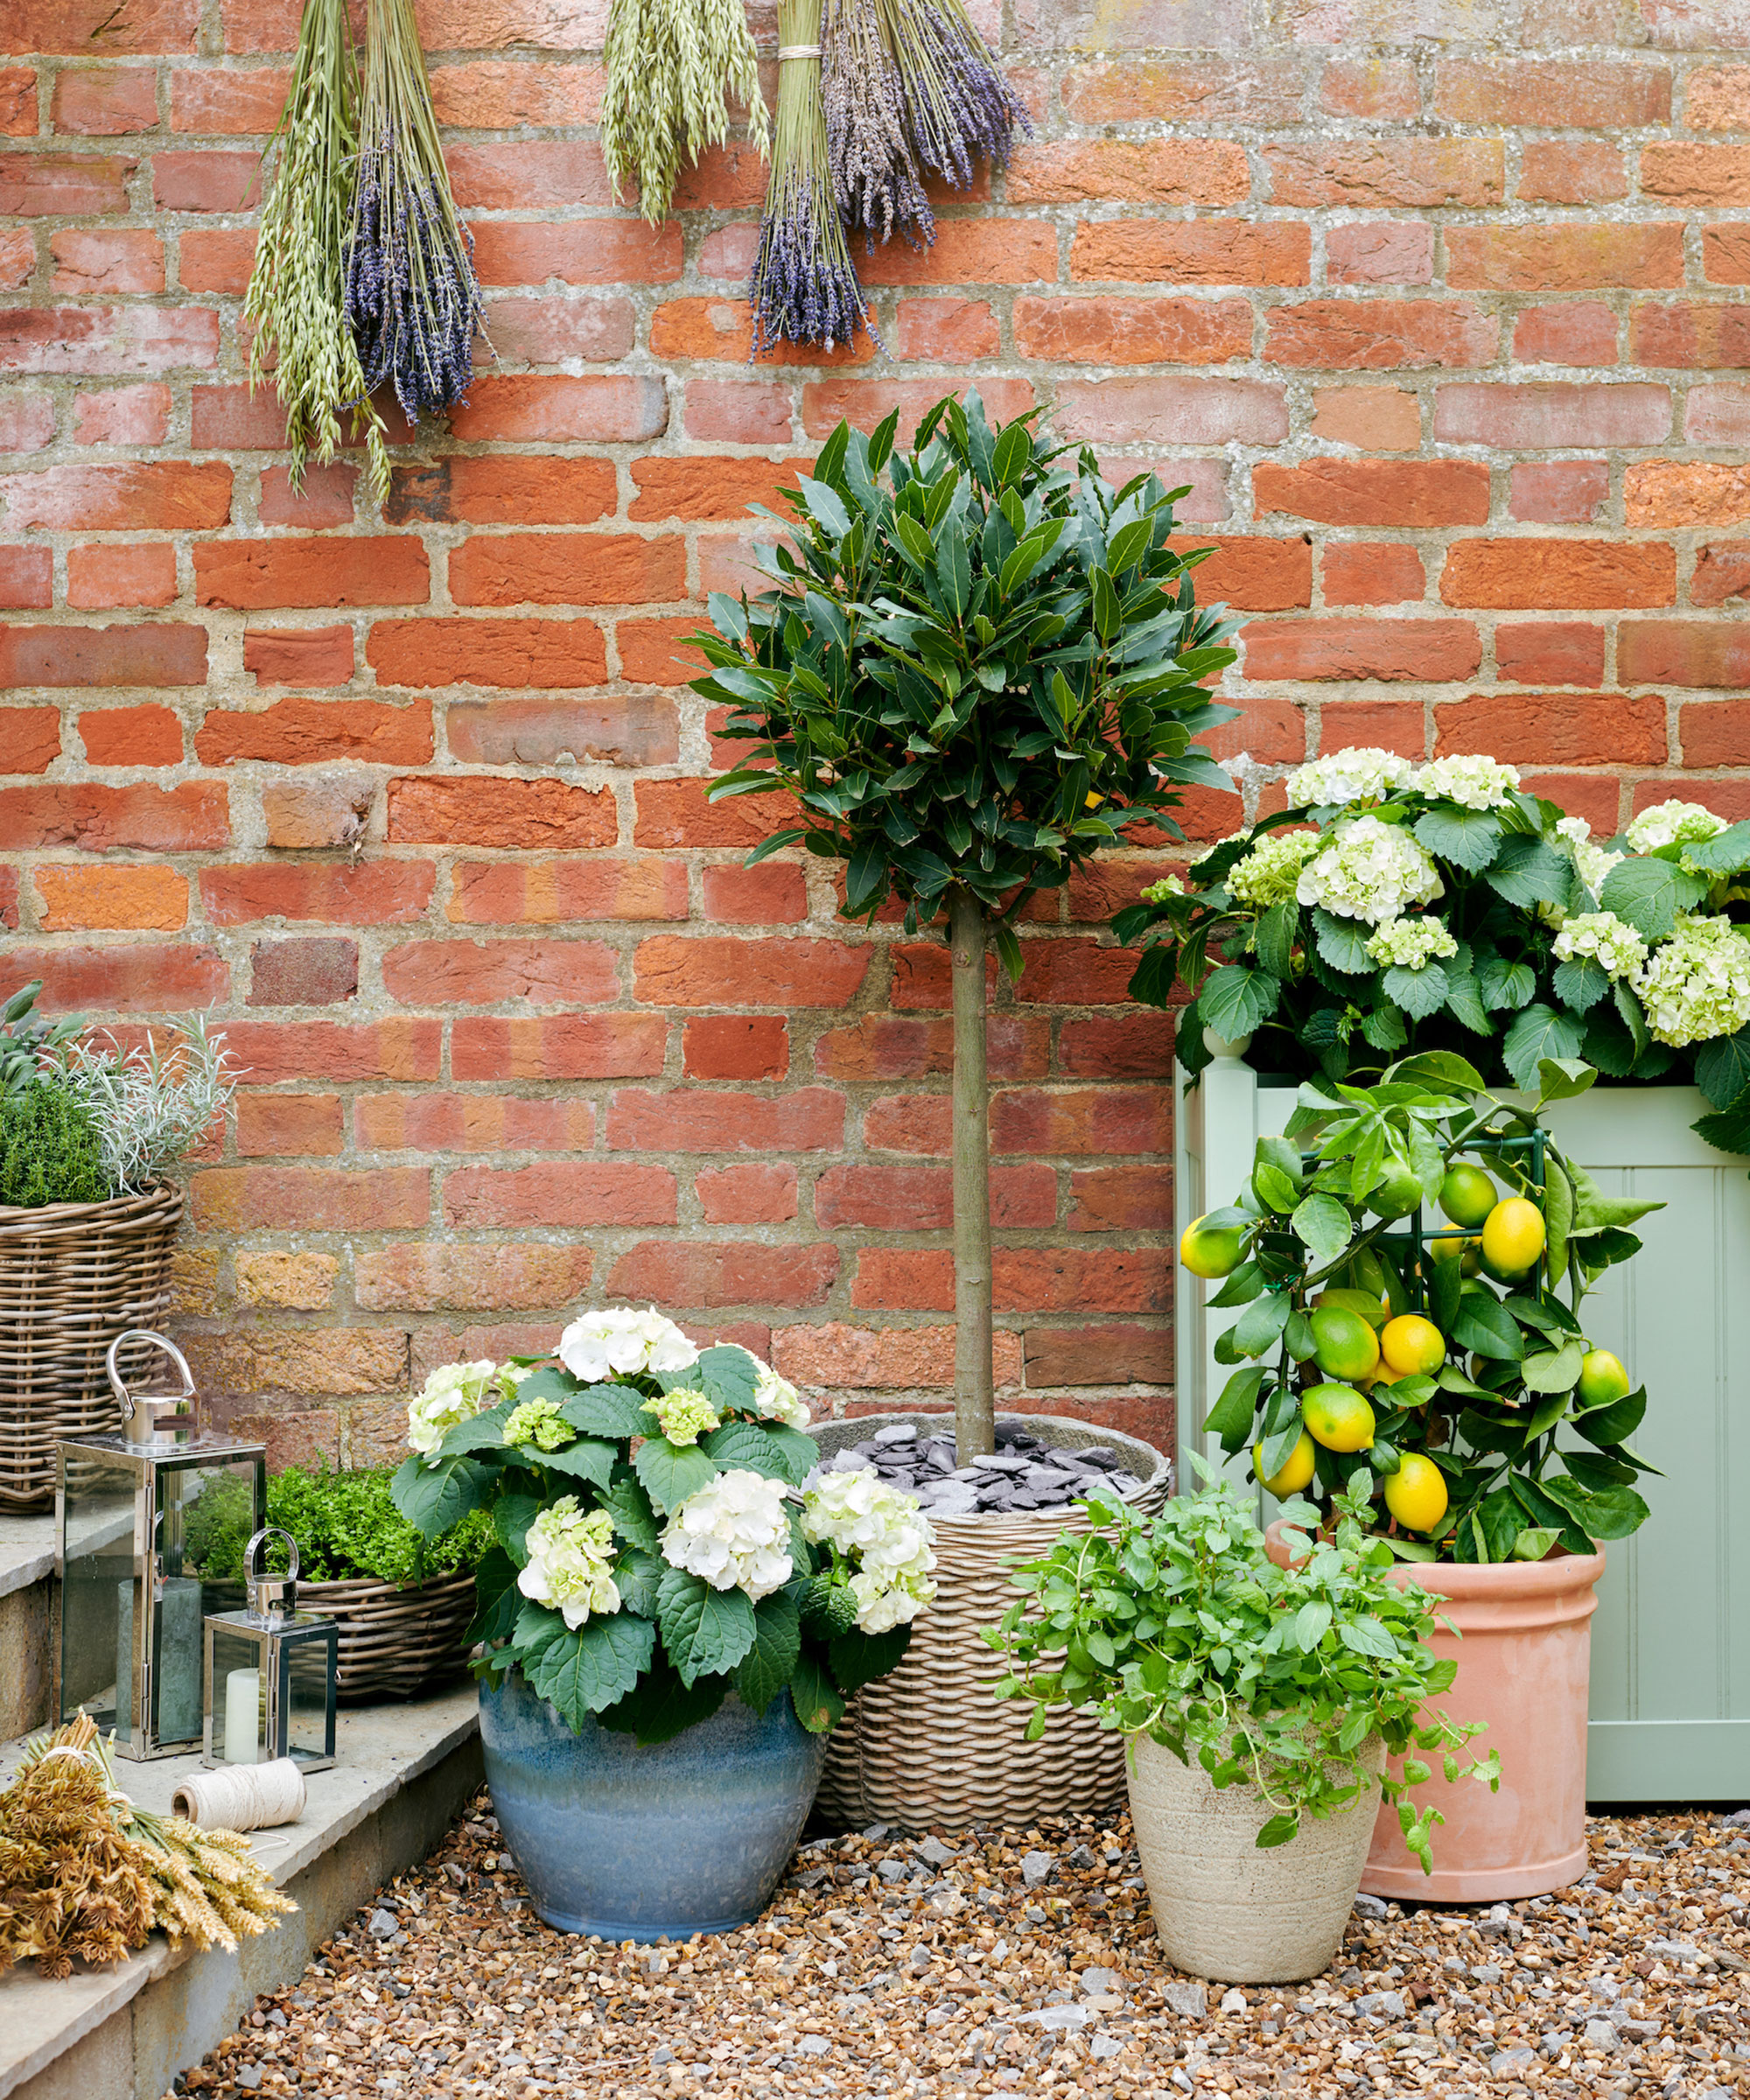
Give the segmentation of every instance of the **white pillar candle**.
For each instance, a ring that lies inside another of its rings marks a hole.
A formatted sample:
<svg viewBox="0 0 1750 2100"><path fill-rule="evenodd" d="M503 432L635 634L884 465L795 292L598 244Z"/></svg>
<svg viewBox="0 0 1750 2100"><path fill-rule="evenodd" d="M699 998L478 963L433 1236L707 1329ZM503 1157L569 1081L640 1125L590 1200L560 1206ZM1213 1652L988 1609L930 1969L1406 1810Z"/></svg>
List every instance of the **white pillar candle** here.
<svg viewBox="0 0 1750 2100"><path fill-rule="evenodd" d="M260 1757L259 1713L261 1684L259 1670L252 1669L231 1670L226 1679L224 1755L228 1764L256 1764Z"/></svg>

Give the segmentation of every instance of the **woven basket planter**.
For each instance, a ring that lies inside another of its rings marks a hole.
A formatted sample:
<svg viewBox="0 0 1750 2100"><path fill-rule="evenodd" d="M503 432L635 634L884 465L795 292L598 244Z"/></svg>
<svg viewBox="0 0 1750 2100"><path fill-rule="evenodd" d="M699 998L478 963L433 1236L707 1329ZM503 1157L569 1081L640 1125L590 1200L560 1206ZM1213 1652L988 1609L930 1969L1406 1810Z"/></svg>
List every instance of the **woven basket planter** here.
<svg viewBox="0 0 1750 2100"><path fill-rule="evenodd" d="M463 1637L477 1611L475 1578L472 1572L458 1572L401 1588L373 1579L299 1582L299 1607L339 1621L338 1696L342 1704L382 1703L408 1699L461 1675L471 1650Z"/></svg>
<svg viewBox="0 0 1750 2100"><path fill-rule="evenodd" d="M1086 1528L1085 1514L1073 1507L1016 1516L934 1519L937 1594L932 1607L914 1622L912 1645L897 1670L861 1690L830 1739L816 1814L837 1828L881 1824L905 1830L1027 1825L1040 1818L1098 1812L1122 1803L1126 1787L1124 1740L1081 1710L1054 1709L1041 1739L1024 1740L1032 1709L1026 1701L997 1701L990 1689L1004 1673L1003 1659L978 1638L1017 1599L1006 1571L1012 1563L1044 1555L1062 1530ZM1172 1488L1166 1457L1138 1440L1065 1418L1023 1417L1021 1425L1048 1445L1068 1449L1111 1446L1144 1485L1130 1500L1149 1513L1162 1508ZM815 1432L828 1456L892 1423L907 1422L926 1432L942 1427L942 1417L900 1413L817 1425Z"/></svg>
<svg viewBox="0 0 1750 2100"><path fill-rule="evenodd" d="M104 1359L111 1341L125 1329L155 1327L170 1298L172 1248L184 1211L180 1189L162 1186L97 1204L60 1204L31 1208L0 1207L0 1514L40 1510L53 1505L56 1440L106 1432L120 1427L120 1411L108 1384ZM155 1352L142 1343L122 1353L121 1373L130 1382L144 1379Z"/></svg>

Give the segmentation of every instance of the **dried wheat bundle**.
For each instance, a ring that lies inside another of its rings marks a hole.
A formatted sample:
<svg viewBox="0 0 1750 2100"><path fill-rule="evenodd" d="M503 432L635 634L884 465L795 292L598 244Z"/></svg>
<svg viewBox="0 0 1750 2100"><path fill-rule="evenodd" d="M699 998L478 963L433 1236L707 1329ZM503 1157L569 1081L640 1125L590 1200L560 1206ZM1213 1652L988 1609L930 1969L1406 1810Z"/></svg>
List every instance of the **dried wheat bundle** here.
<svg viewBox="0 0 1750 2100"><path fill-rule="evenodd" d="M759 84L756 52L741 0L612 0L605 49L606 85L600 122L601 146L615 190L624 196L637 188L640 213L654 226L667 217L681 168L682 147L690 162L728 136L727 101L746 105L752 139L763 154L768 144L767 118Z"/></svg>

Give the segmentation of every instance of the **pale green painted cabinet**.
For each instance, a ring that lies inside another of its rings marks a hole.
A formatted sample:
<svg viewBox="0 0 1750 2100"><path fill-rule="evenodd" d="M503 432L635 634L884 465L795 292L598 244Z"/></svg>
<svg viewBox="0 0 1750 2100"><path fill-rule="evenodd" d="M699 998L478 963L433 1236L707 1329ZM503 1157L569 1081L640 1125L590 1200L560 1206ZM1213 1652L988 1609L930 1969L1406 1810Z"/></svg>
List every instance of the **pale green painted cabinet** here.
<svg viewBox="0 0 1750 2100"><path fill-rule="evenodd" d="M1668 1476L1640 1482L1653 1515L1634 1539L1611 1544L1593 1628L1587 1792L1592 1801L1742 1800L1750 1796L1750 1160L1726 1158L1689 1129L1707 1103L1691 1088L1600 1089L1551 1110L1548 1119L1559 1144L1610 1193L1656 1198L1668 1207L1642 1222L1643 1252L1608 1276L1587 1304L1588 1328L1648 1387L1649 1409L1634 1446ZM1233 1058L1216 1059L1192 1088L1176 1073L1175 1203L1178 1226L1231 1197L1249 1170L1257 1137L1281 1133L1295 1102L1293 1085L1270 1082ZM1224 1373L1212 1360L1211 1343L1230 1317L1206 1312L1208 1286L1177 1270L1176 1335L1180 1464L1188 1486L1187 1451L1220 1452L1198 1429Z"/></svg>

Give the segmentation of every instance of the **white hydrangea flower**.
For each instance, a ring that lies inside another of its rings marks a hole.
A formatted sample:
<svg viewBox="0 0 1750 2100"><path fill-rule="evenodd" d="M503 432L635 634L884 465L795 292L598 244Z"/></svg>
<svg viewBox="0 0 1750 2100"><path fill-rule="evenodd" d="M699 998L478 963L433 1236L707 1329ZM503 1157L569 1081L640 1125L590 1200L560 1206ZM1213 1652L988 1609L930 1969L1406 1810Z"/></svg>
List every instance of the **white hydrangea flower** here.
<svg viewBox="0 0 1750 2100"><path fill-rule="evenodd" d="M584 1312L568 1325L562 1334L557 1353L567 1370L582 1382L595 1383L643 1372L676 1372L690 1368L700 1354L676 1324L652 1308L617 1307Z"/></svg>
<svg viewBox="0 0 1750 2100"><path fill-rule="evenodd" d="M654 1415L662 1435L676 1446L694 1446L701 1436L719 1427L720 1417L704 1393L694 1388L674 1388L660 1397L644 1402L643 1411Z"/></svg>
<svg viewBox="0 0 1750 2100"><path fill-rule="evenodd" d="M1417 763L1379 747L1350 747L1305 764L1290 774L1285 790L1290 807L1340 806L1362 802L1379 802L1415 783Z"/></svg>
<svg viewBox="0 0 1750 2100"><path fill-rule="evenodd" d="M756 1387L753 1400L754 1410L764 1419L776 1420L799 1431L807 1429L811 1418L810 1410L795 1389L753 1352L738 1344L727 1344L748 1357L756 1368Z"/></svg>
<svg viewBox="0 0 1750 2100"><path fill-rule="evenodd" d="M1295 892L1301 904L1320 906L1334 915L1380 925L1401 916L1408 906L1432 902L1443 894L1443 885L1435 862L1407 830L1370 815L1340 822L1300 873Z"/></svg>
<svg viewBox="0 0 1750 2100"><path fill-rule="evenodd" d="M525 1545L529 1559L518 1576L519 1591L529 1599L559 1610L572 1631L592 1615L610 1615L620 1610L621 1600L612 1573L614 1551L612 1521L606 1509L582 1513L577 1496L566 1495L540 1512L528 1529Z"/></svg>
<svg viewBox="0 0 1750 2100"><path fill-rule="evenodd" d="M935 1563L933 1530L917 1499L880 1480L870 1468L819 1474L805 1493L802 1519L803 1534L813 1544L829 1544L857 1568L849 1586L858 1606L857 1626L864 1633L878 1633L911 1621L934 1599L936 1586L928 1578Z"/></svg>
<svg viewBox="0 0 1750 2100"><path fill-rule="evenodd" d="M1637 930L1611 912L1603 911L1573 916L1565 921L1554 943L1553 952L1558 962L1591 958L1600 963L1613 981L1632 977L1647 960L1648 945Z"/></svg>
<svg viewBox="0 0 1750 2100"><path fill-rule="evenodd" d="M1309 830L1266 834L1248 855L1231 868L1225 881L1234 899L1261 910L1293 899L1300 871L1324 843L1320 834Z"/></svg>
<svg viewBox="0 0 1750 2100"><path fill-rule="evenodd" d="M1432 959L1455 956L1459 945L1445 923L1436 919L1416 917L1388 921L1368 941L1368 954L1378 963L1419 970Z"/></svg>
<svg viewBox="0 0 1750 2100"><path fill-rule="evenodd" d="M1750 1021L1750 941L1723 916L1680 918L1670 938L1656 948L1634 985L1645 1006L1649 1031L1656 1040L1676 1048L1732 1034Z"/></svg>
<svg viewBox="0 0 1750 2100"><path fill-rule="evenodd" d="M1508 805L1510 790L1520 786L1520 776L1516 768L1480 753L1436 758L1422 768L1416 784L1425 796L1453 802L1466 808L1480 811Z"/></svg>
<svg viewBox="0 0 1750 2100"><path fill-rule="evenodd" d="M530 1444L542 1452L556 1451L576 1439L578 1432L562 1415L556 1404L544 1398L518 1404L503 1423L502 1439L507 1447Z"/></svg>
<svg viewBox="0 0 1750 2100"><path fill-rule="evenodd" d="M1638 854L1648 854L1666 846L1701 843L1726 829L1726 821L1699 804L1671 800L1642 811L1628 825L1626 836L1632 850Z"/></svg>
<svg viewBox="0 0 1750 2100"><path fill-rule="evenodd" d="M428 1376L424 1390L409 1403L407 1441L415 1452L426 1458L435 1452L450 1429L498 1402L499 1366L491 1359L438 1367Z"/></svg>
<svg viewBox="0 0 1750 2100"><path fill-rule="evenodd" d="M676 1506L661 1539L663 1556L671 1565L690 1571L721 1592L738 1587L754 1602L782 1586L791 1577L790 1535L782 1484L746 1468L724 1473Z"/></svg>
<svg viewBox="0 0 1750 2100"><path fill-rule="evenodd" d="M1141 893L1141 900L1150 904L1162 904L1172 897L1185 895L1185 886L1181 878L1175 875L1168 875L1144 889Z"/></svg>
<svg viewBox="0 0 1750 2100"><path fill-rule="evenodd" d="M1621 853L1611 850L1592 840L1589 822L1582 817L1572 816L1558 819L1556 828L1558 834L1569 842L1574 862L1583 883L1595 898L1600 893L1604 882L1613 868L1627 857Z"/></svg>

